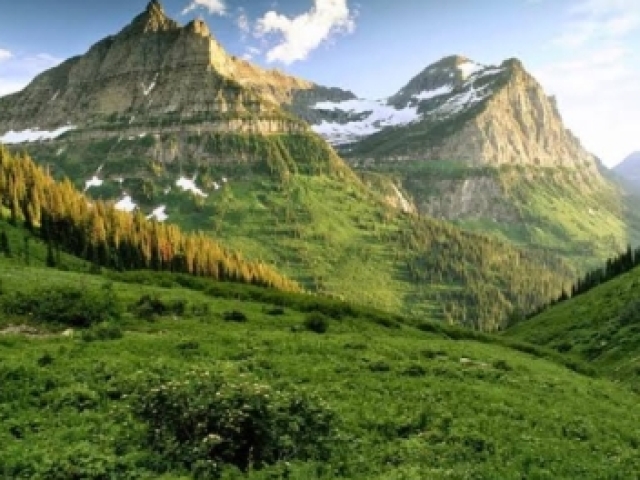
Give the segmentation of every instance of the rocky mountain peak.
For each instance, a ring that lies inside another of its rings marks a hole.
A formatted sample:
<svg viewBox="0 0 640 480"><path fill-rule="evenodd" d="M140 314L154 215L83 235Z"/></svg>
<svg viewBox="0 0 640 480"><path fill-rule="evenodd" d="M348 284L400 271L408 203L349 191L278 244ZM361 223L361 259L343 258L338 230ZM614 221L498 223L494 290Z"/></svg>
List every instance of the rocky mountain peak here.
<svg viewBox="0 0 640 480"><path fill-rule="evenodd" d="M122 30L121 34L135 34L176 30L180 28L180 25L166 15L162 6L157 0L151 0L148 4L144 12L135 17L133 21L126 27Z"/></svg>

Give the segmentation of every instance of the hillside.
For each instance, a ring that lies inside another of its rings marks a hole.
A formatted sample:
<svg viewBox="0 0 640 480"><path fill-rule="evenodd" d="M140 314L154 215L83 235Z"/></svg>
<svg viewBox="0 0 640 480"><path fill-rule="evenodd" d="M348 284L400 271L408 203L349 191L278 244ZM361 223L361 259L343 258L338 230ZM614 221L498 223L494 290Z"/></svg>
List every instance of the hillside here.
<svg viewBox="0 0 640 480"><path fill-rule="evenodd" d="M574 275L568 266L548 251L524 252L497 240L464 232L446 223L414 214L401 186L380 176L375 189L370 186L373 175L362 181L320 137L278 103L290 97L290 108L298 107L314 96L289 94L305 82L282 77L278 102L258 88L269 84L267 74L244 76L203 25L181 27L167 17L154 1L119 34L98 42L84 55L70 61L64 90L55 100L82 96L87 108L72 110L71 103L61 109L50 103L43 86L56 81L64 64L40 75L23 91L5 98L0 128L27 128L32 114L45 119L73 110L75 128L53 134L50 140L11 144L12 152L23 149L57 179L68 177L77 188L93 198L164 224L175 224L197 236L212 236L223 248L239 252L252 264L272 266L307 290L395 312L443 320L489 330L505 327L512 315L529 312L557 297ZM127 89L108 116L96 98L110 98L114 87ZM258 127L266 115L296 128ZM151 90L146 76L160 68L160 73ZM322 91L329 95L343 95L339 91L310 86L311 91ZM16 142L30 138L34 131L13 135ZM176 115L164 110L167 105L177 105ZM140 82L145 83L149 99L139 89ZM185 49L194 55L175 56ZM221 95L230 101L216 102ZM57 127L53 119L46 128Z"/></svg>
<svg viewBox="0 0 640 480"><path fill-rule="evenodd" d="M524 354L497 339L426 322L416 329L402 319L303 296L206 281L188 282L186 277L153 273L92 275L13 265L0 256L0 308L4 311L0 325L0 419L0 475L6 478L62 479L137 478L359 479L484 478L632 478L639 468L636 396L620 385L582 375L543 358L546 354L530 346L518 345ZM91 326L78 327L78 317L66 315L67 309L90 298L92 303L81 313ZM185 437L178 430L182 424L192 433ZM105 298L110 308L99 310Z"/></svg>
<svg viewBox="0 0 640 480"><path fill-rule="evenodd" d="M539 315L516 325L504 333L509 337L548 347L568 355L588 362L608 375L635 383L640 377L640 292L640 266L620 275L579 295L546 309Z"/></svg>
<svg viewBox="0 0 640 480"><path fill-rule="evenodd" d="M393 96L375 102L359 99L336 102L320 102L312 107L326 116L311 127L334 145L350 164L360 171L383 173L396 181L408 195L420 213L452 221L464 228L493 234L518 245L555 252L580 270L597 265L612 253L640 240L640 222L632 204L618 185L601 174L601 165L564 126L554 98L547 96L540 85L518 60L510 59L497 66L485 66L461 56L451 56L428 66Z"/></svg>

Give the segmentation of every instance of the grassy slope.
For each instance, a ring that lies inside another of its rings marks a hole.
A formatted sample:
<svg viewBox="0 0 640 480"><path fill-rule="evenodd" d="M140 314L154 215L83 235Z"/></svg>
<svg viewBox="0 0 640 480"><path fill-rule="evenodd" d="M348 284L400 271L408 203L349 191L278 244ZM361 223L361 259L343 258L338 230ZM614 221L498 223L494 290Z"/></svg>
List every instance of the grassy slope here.
<svg viewBox="0 0 640 480"><path fill-rule="evenodd" d="M637 381L640 377L640 308L638 304L640 297L640 268L636 268L583 294L556 305L530 320L522 322L506 332L507 336L556 349L579 358L590 361L604 372L617 378Z"/></svg>
<svg viewBox="0 0 640 480"><path fill-rule="evenodd" d="M240 251L247 257L266 261L310 289L396 312L433 318L451 318L472 324L479 315L460 313L463 301L452 297L466 294L458 281L443 276L419 282L411 275L409 264L428 275L434 274L433 264L417 259L421 254L408 248L402 237L413 231L415 219L386 206L379 196L361 184L336 156L331 157L334 164L327 165L325 143L300 144L310 152L310 157L292 140L286 148L275 148L273 140L238 136L237 141L247 149L254 143L279 151L274 158L287 157L287 151L294 152L297 165L329 168L335 175L290 174L285 182L268 174L260 163L234 161L229 164L203 161L199 165L191 156L165 164L153 161L147 151L154 140L147 138L132 141L67 144L61 156L56 156L59 146L53 143L28 146L37 162L54 164L57 174L74 174L74 180L79 187L104 163L101 175L108 180L101 188L91 189L90 194L102 198L119 198L121 187L113 179L126 172L123 187L147 213L160 204L166 204L170 220L187 229L209 232L233 249ZM198 171L198 185L204 185L210 197L197 199L177 189L174 183L181 173L189 177ZM448 243L462 243L462 249L472 250L478 242L472 239L453 239L451 234L438 226L439 243L446 249ZM513 281L504 279L505 264L484 269L491 277L491 287L501 289ZM506 317L501 299L484 307L483 318L499 323ZM566 269L559 268L548 296L558 296L562 282L569 279ZM449 270L474 271L479 265L467 259ZM218 192L212 186L214 180L219 182L223 175L230 181ZM206 146L208 141L190 137L195 149ZM441 256L434 247L426 255ZM230 153L239 146L230 144L225 147ZM490 309L503 309L495 314ZM217 146L212 152L221 154ZM163 193L170 186L171 193ZM505 267L512 272L512 264Z"/></svg>
<svg viewBox="0 0 640 480"><path fill-rule="evenodd" d="M125 415L127 400L113 393L141 372L164 371L179 379L191 368L220 369L231 365L280 389L295 385L319 394L338 415L346 440L343 478L362 479L481 478L631 478L640 468L637 397L620 385L579 375L551 362L498 345L446 338L446 327L440 334L424 332L406 326L390 329L362 319L331 320L328 333L320 335L298 329L305 315L289 307L283 317L267 316L261 303L214 297L181 288L164 289L148 285L114 283L114 290L125 306L149 292L165 300L182 299L191 304L209 304L211 313L206 317L166 318L149 323L125 316L121 325L126 331L122 339L93 342L53 335L31 338L18 335L0 335L0 372L5 396L0 397L0 418L9 428L0 429L0 464L5 468L21 465L24 472L74 460L97 472L111 461L133 466L145 451L138 443L139 424ZM18 267L0 260L0 277L8 292L50 285L79 284L98 290L105 281L100 276ZM323 478L312 465L294 464L290 479L339 478L326 464ZM220 313L233 309L243 311L250 320L242 324L223 322ZM148 478L160 478L140 465L136 472ZM173 471L161 478L189 478L188 474ZM247 478L279 478L253 471ZM41 361L48 354L52 363ZM5 318L3 324L18 320Z"/></svg>
<svg viewBox="0 0 640 480"><path fill-rule="evenodd" d="M605 183L598 185L580 180L574 173L559 169L493 168L470 168L456 162L434 161L426 163L409 162L387 166L371 167L388 174L404 184L405 188L417 202L440 194L444 185L451 189L448 182L464 182L467 178L484 177L496 179L505 193L501 205L496 205L496 211L511 210L518 220L496 222L491 218L495 215L489 212L487 217L458 219L453 222L463 228L473 231L491 234L522 247L541 249L553 252L565 259L578 270L582 271L599 265L614 252L624 249L629 242L634 245L640 242L640 220L631 208L625 207L623 200L613 184Z"/></svg>

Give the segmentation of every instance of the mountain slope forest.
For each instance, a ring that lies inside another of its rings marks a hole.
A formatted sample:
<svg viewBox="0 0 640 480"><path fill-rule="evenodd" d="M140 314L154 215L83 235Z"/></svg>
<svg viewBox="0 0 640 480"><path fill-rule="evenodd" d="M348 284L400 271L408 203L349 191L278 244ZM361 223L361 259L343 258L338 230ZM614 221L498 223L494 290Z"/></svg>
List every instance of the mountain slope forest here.
<svg viewBox="0 0 640 480"><path fill-rule="evenodd" d="M183 224L189 223L203 232L183 236L177 228L123 212L118 212L99 201L91 201L76 191L68 181L58 185L27 157L13 155L3 149L1 170L3 201L7 218L36 229L57 248L65 249L108 267L167 269L273 285L291 289L294 284L273 273L266 265L271 264L305 288L319 293L339 295L356 303L370 304L399 312L436 318L488 330L504 327L513 314L529 312L559 296L570 279L568 269L563 270L554 257L515 249L490 238L463 232L445 223L402 213L378 200L365 188L355 182L345 188L344 181L327 175L290 175L288 180L262 178L231 181L220 192L221 200L197 207L197 197L181 194ZM227 253L227 246L238 248L253 262L243 262L238 254ZM208 231L203 228L212 218L214 222ZM222 243L216 245L206 233ZM258 194L269 190L269 196ZM230 233L228 225L236 225Z"/></svg>

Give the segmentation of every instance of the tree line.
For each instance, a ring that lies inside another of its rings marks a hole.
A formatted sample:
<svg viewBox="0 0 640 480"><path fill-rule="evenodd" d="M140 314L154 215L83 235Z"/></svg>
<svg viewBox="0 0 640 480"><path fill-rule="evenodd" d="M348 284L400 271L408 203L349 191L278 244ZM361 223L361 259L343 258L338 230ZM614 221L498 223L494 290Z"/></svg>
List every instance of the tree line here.
<svg viewBox="0 0 640 480"><path fill-rule="evenodd" d="M67 178L58 183L25 153L13 154L0 145L0 217L15 225L22 225L32 233L41 237L48 245L47 263L56 263L52 252L60 249L97 265L118 270L147 269L176 272L208 277L223 281L233 281L293 291L301 290L297 284L263 263L244 260L239 253L226 249L204 233L185 234L177 226L147 220L139 210L132 214L116 210L111 203L90 200L77 190Z"/></svg>
<svg viewBox="0 0 640 480"><path fill-rule="evenodd" d="M531 318L541 313L545 310L560 303L583 294L602 284L607 282L627 272L640 265L640 247L635 249L628 245L626 250L616 256L608 258L603 266L592 270L588 272L574 283L569 291L563 290L560 296L548 303L543 305L529 313L526 318Z"/></svg>

